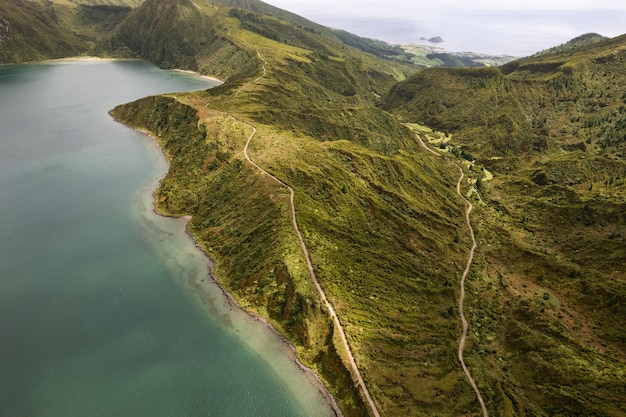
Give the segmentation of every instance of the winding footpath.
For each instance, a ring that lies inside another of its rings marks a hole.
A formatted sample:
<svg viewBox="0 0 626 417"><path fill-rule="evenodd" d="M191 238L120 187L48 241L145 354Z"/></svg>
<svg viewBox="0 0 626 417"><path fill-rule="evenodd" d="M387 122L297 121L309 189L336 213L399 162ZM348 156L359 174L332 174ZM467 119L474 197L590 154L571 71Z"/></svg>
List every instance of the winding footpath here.
<svg viewBox="0 0 626 417"><path fill-rule="evenodd" d="M256 128L248 123L242 122L254 129L248 138L243 151L246 160L255 168L289 190L290 194L290 204L292 223L300 244L307 266L310 276L314 284L332 319L336 329L339 335L352 369L353 374L357 381L357 388L360 387L368 403L374 417L380 417L377 407L367 388L355 361L345 333L333 306L328 299L316 276L308 251L297 222L296 209L294 200L295 194L293 188L261 167L251 159L248 153L248 148L252 139L256 133ZM257 54L263 62L263 74L251 82L257 83L262 77L266 75L266 68L267 62L257 49ZM244 85L234 94L236 95L246 86Z"/></svg>
<svg viewBox="0 0 626 417"><path fill-rule="evenodd" d="M262 71L263 69L263 74L261 75L251 82L243 85L236 91L235 96L236 96L249 84L254 84L256 83L262 78L266 75L266 68L267 62L259 52L258 49L256 52L258 56L263 62ZM246 44L247 45L248 44L244 42L244 44Z"/></svg>
<svg viewBox="0 0 626 417"><path fill-rule="evenodd" d="M346 336L342 326L332 305L327 298L325 293L316 277L309 253L299 228L297 221L294 199L295 194L293 188L288 185L262 168L249 157L248 150L249 145L256 132L256 128L250 125L254 131L249 137L244 148L244 155L248 162L264 174L288 189L290 193L290 203L292 223L302 249L310 276L334 323L346 352L353 372L358 382L357 387L360 387L375 417L380 417L378 410L365 384L361 374L357 366Z"/></svg>
<svg viewBox="0 0 626 417"><path fill-rule="evenodd" d="M460 165L454 163L459 170L460 176L456 188L457 194L463 199L466 204L466 221L471 235L472 243L468 260L460 282L459 312L462 323L462 334L459 343L458 354L458 358L464 373L469 383L475 392L482 409L483 417L490 417L484 400L477 385L465 363L464 358L464 351L469 325L464 313L465 284L466 278L473 262L475 250L477 247L474 231L470 219L470 214L473 208L472 204L461 192L461 183L464 177L463 171ZM428 147L423 141L419 135L416 135L421 146L431 153L438 157L442 157L442 155Z"/></svg>

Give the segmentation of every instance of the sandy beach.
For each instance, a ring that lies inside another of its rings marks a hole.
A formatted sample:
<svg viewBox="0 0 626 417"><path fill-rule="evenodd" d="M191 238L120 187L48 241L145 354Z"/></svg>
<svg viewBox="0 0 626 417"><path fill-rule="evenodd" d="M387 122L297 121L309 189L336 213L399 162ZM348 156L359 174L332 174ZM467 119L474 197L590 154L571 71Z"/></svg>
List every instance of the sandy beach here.
<svg viewBox="0 0 626 417"><path fill-rule="evenodd" d="M185 73L194 75L208 80L215 81L220 83L224 83L224 81L214 77L201 74L190 70L174 69L173 71Z"/></svg>

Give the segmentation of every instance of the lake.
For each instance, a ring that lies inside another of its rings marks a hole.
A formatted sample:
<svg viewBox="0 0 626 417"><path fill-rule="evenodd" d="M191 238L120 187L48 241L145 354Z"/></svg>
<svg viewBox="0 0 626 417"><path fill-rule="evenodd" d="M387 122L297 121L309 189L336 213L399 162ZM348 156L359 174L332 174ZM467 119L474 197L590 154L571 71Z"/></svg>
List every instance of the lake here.
<svg viewBox="0 0 626 417"><path fill-rule="evenodd" d="M167 163L153 140L113 121L107 111L116 105L152 94L208 88L216 82L181 72L163 71L142 62L82 60L0 67L0 415L37 417L186 416L330 416L334 414L314 381L295 365L291 349L272 331L247 314L231 306L219 288L209 279L209 262L185 233L185 220L163 218L153 213L151 193L167 170Z"/></svg>

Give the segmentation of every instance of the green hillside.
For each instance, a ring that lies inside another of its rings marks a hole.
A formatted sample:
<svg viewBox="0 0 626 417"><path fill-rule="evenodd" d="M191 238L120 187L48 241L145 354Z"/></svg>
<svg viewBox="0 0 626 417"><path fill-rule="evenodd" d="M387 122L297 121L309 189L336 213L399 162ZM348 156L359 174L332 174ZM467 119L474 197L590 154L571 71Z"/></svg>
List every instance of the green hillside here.
<svg viewBox="0 0 626 417"><path fill-rule="evenodd" d="M177 0L173 1L147 2L137 9L107 38L100 43L98 50L104 53L111 50L115 56L142 58L166 68L183 68L214 75L229 82L208 92L227 101L229 106L238 106L256 120L317 137L331 137L366 142L371 146L392 152L410 138L405 129L373 106L373 100L395 83L415 71L414 67L381 59L269 15L263 15L242 9L221 7L215 4ZM267 71L272 75L251 86L250 80L262 75L263 59L268 60ZM237 93L241 88L247 93L240 98ZM396 140L385 140L391 134Z"/></svg>
<svg viewBox="0 0 626 417"><path fill-rule="evenodd" d="M0 63L17 63L69 56L80 54L85 48L84 43L69 30L62 25L57 11L52 4L21 0L3 0L0 4Z"/></svg>
<svg viewBox="0 0 626 417"><path fill-rule="evenodd" d="M310 252L317 276L340 316L362 373L383 415L424 415L437 410L442 415L454 415L457 409L473 409L474 397L457 364L455 355L459 323L455 318L457 267L467 255L469 237L463 221L463 204L453 191L458 171L425 155L411 132L373 104L376 98L405 75L409 68L376 57L271 16L195 2L198 8L183 1L146 3L128 18L137 20L126 28L124 24L103 45L138 55L167 50L160 47L141 48L149 33L161 32L185 40L185 35L176 31L179 16L191 16L207 37L199 39L210 47L194 54L195 46L178 42L182 64L194 60L202 73L222 68L223 85L205 92L148 99L118 108L112 113L123 122L149 130L162 139L173 165L157 197L161 210L174 214L192 214L191 229L216 262L220 279L243 305L269 317L295 343L303 361L318 370L348 416L367 414L344 366L337 362L336 350L343 356L311 283L290 220L284 188L262 175L242 158L243 146L254 125L257 131L249 151L257 162L294 188L299 223ZM241 57L241 65L222 66L232 58ZM453 395L457 400L452 406L448 398ZM156 23L154 17L168 15Z"/></svg>
<svg viewBox="0 0 626 417"><path fill-rule="evenodd" d="M574 50L585 46L594 44L609 39L605 37L596 33L587 33L574 38L569 41L562 44L537 53L535 56L538 56L563 52Z"/></svg>
<svg viewBox="0 0 626 417"><path fill-rule="evenodd" d="M474 335L479 346L473 359L484 370L482 378L497 390L503 408L515 415L622 415L626 409L624 364L626 339L622 324L626 321L626 161L626 100L623 87L626 83L626 36L597 41L578 47L569 47L488 69L424 70L392 88L379 104L405 122L422 123L446 134L421 129L433 139L433 145L475 161L472 168L483 202L475 215L479 225L481 265L474 273L472 309L477 328ZM483 166L495 177L488 181Z"/></svg>
<svg viewBox="0 0 626 417"><path fill-rule="evenodd" d="M0 64L19 63L76 56L90 53L96 42L120 23L140 1L136 0L113 0L109 1L83 0L57 0L53 1L35 0L3 0L0 4Z"/></svg>
<svg viewBox="0 0 626 417"><path fill-rule="evenodd" d="M626 261L626 211L624 145L626 38L580 40L558 50L493 68L428 69L417 73L416 58L389 45L324 27L257 0L40 1L8 0L0 5L0 61L19 62L87 53L105 57L140 58L165 68L189 69L224 80L221 86L206 91L150 97L112 109L114 118L155 135L170 160L170 170L156 194L157 209L169 215L192 215L189 228L201 247L215 260L217 278L242 306L266 318L293 343L300 359L319 374L346 416L373 415L351 373L349 359L309 273L292 221L289 189L255 168L243 155L247 140L252 160L293 188L298 222L316 274L339 317L365 383L382 416L478 416L481 408L458 363L460 278L471 247L464 202L455 191L459 173L452 160L464 160L474 184L463 182L461 189L475 204L472 219L479 243L476 261L468 277L466 311L471 327L464 356L493 416L617 416L626 413L625 337ZM419 65L467 65L478 60L448 54L419 58ZM421 147L415 130L448 157L436 159ZM34 19L44 25L28 33Z"/></svg>

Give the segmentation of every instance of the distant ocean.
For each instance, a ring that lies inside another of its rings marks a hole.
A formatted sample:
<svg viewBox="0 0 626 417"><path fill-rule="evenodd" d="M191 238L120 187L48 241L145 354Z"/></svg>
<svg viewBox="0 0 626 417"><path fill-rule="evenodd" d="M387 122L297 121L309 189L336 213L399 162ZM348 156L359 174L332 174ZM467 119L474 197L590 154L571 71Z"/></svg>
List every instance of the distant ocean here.
<svg viewBox="0 0 626 417"><path fill-rule="evenodd" d="M378 13L372 13L372 8L351 13L335 9L332 14L320 9L316 10L302 6L302 11L290 10L320 24L349 31L358 35L383 40L389 42L403 42L436 46L452 51L461 52L466 51L486 53L496 55L504 54L516 56L527 56L563 43L582 34L593 32L609 37L617 36L626 32L626 13L603 10L556 10L539 12L527 11L453 10L440 11L418 10L413 11L394 8L380 9ZM420 38L430 39L438 35L445 41L440 43L431 43Z"/></svg>

